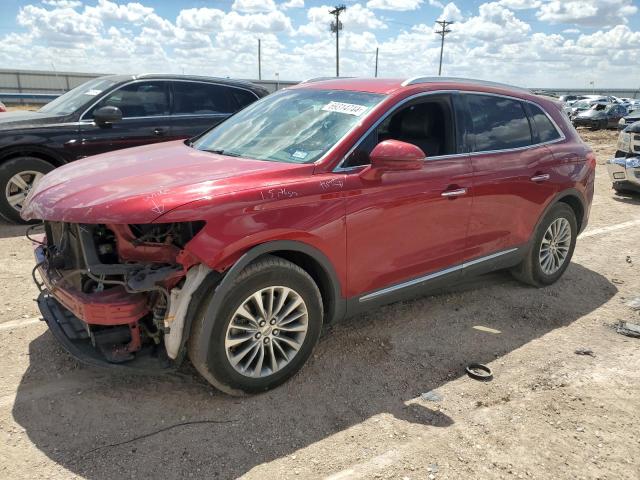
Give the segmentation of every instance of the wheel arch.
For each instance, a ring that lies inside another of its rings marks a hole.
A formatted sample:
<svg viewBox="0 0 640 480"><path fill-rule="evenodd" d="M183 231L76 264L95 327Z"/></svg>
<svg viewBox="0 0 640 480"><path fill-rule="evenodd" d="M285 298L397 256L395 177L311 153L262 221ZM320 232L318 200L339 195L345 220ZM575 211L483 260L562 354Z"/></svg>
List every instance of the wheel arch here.
<svg viewBox="0 0 640 480"><path fill-rule="evenodd" d="M578 233L582 232L584 226L586 226L584 220L585 211L585 207L584 200L579 192L577 191L563 193L554 203L564 203L568 205L574 212L578 226Z"/></svg>
<svg viewBox="0 0 640 480"><path fill-rule="evenodd" d="M314 280L318 286L322 297L324 309L324 316L323 323L328 324L343 318L346 313L346 301L341 292L341 283L333 266L327 257L318 249L300 241L288 240L275 240L256 245L248 250L224 273L213 271L210 276L205 280L194 296L196 303L189 307L179 358L181 362L186 352L186 348L196 316L204 314L209 318L215 318L224 299L234 281L243 269L257 260L267 255L277 256L292 262L307 272ZM207 322L202 327L204 331L199 337L203 339L210 337L210 332L213 322ZM202 355L206 350L206 345L197 345L198 354ZM215 291L210 301L206 304L206 294ZM197 358L197 362L204 365L205 358Z"/></svg>
<svg viewBox="0 0 640 480"><path fill-rule="evenodd" d="M10 147L0 150L0 164L15 158L22 156L32 156L51 163L54 167L58 167L68 163L63 157L49 148L32 145L21 145Z"/></svg>

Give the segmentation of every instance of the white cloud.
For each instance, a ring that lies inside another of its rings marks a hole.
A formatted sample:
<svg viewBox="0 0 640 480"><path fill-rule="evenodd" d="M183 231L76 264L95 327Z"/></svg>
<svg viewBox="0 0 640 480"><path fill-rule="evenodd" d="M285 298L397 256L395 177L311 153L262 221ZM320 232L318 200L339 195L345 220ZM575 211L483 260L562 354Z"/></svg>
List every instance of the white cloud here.
<svg viewBox="0 0 640 480"><path fill-rule="evenodd" d="M539 10L536 14L539 20L555 24L563 23L592 26L601 26L614 25L628 22L628 17L637 13L638 7L634 5L632 0L551 0L541 6Z"/></svg>
<svg viewBox="0 0 640 480"><path fill-rule="evenodd" d="M451 2L444 6L441 14L438 18L438 20L445 20L458 22L463 20L463 16L461 11L455 4Z"/></svg>
<svg viewBox="0 0 640 480"><path fill-rule="evenodd" d="M531 9L540 7L542 3L540 0L499 0L498 3L505 7L510 9L515 10Z"/></svg>
<svg viewBox="0 0 640 480"><path fill-rule="evenodd" d="M271 12L276 10L276 6L274 0L234 0L232 6L232 10L244 13L266 13Z"/></svg>
<svg viewBox="0 0 640 480"><path fill-rule="evenodd" d="M415 10L419 8L423 2L423 0L369 0L366 5L368 8L375 9L387 10L396 11L408 11ZM434 0L429 0L430 5L431 3Z"/></svg>
<svg viewBox="0 0 640 480"><path fill-rule="evenodd" d="M346 11L341 15L340 20L345 31L361 32L366 30L381 29L387 28L385 23L378 18L373 11L357 3L347 7ZM307 12L307 16L309 23L303 25L298 29L298 33L308 36L317 37L325 36L330 30L330 26L334 18L329 12L333 7L324 4L323 6L310 8Z"/></svg>
<svg viewBox="0 0 640 480"><path fill-rule="evenodd" d="M82 2L78 0L42 0L42 3L46 5L55 7L60 8L73 8L81 6Z"/></svg>
<svg viewBox="0 0 640 480"><path fill-rule="evenodd" d="M210 8L193 8L180 11L176 21L176 25L181 28L196 30L205 30L212 31L215 29L219 28L226 14L222 10Z"/></svg>
<svg viewBox="0 0 640 480"><path fill-rule="evenodd" d="M493 2L482 4L479 8L479 15L472 17L457 25L458 37L464 35L464 38L482 41L490 43L494 42L511 43L522 42L526 40L531 31L531 26L527 23L517 18L514 12L504 7L498 3ZM457 34L453 33L449 36L453 40Z"/></svg>
<svg viewBox="0 0 640 480"><path fill-rule="evenodd" d="M288 0L280 5L282 9L300 8L304 8L305 4L304 5L304 0Z"/></svg>

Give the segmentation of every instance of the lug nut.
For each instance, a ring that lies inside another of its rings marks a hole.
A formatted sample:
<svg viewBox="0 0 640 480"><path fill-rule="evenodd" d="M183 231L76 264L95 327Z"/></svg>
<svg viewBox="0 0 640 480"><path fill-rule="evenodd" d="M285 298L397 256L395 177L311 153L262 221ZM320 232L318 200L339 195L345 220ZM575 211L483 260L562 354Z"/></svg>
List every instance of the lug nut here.
<svg viewBox="0 0 640 480"><path fill-rule="evenodd" d="M267 337L264 338L264 343L267 344L269 343L269 338Z"/></svg>
<svg viewBox="0 0 640 480"><path fill-rule="evenodd" d="M261 333L259 332L255 334L255 338L257 339L261 338Z"/></svg>
<svg viewBox="0 0 640 480"><path fill-rule="evenodd" d="M267 323L263 320L259 322L259 326L262 327L264 327L266 324Z"/></svg>
<svg viewBox="0 0 640 480"><path fill-rule="evenodd" d="M275 318L270 320L270 325L274 325L276 324L276 320Z"/></svg>
<svg viewBox="0 0 640 480"><path fill-rule="evenodd" d="M275 337L276 336L279 334L279 330L275 329L274 329L272 333Z"/></svg>

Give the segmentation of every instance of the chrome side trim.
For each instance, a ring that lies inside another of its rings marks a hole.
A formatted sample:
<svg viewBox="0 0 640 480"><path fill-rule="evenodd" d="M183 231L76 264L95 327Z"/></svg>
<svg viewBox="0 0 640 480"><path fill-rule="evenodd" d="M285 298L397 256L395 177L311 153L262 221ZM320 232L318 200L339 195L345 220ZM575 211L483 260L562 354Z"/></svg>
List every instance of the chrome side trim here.
<svg viewBox="0 0 640 480"><path fill-rule="evenodd" d="M541 109L553 125L560 137L558 139L510 149L470 152L466 153L460 153L427 157L426 161L430 161L460 157L481 155L486 154L505 153L518 151L552 144L565 141L566 137L555 121L542 106L533 101L512 96L478 91L464 90L434 90L436 91L421 92L406 98L396 104L374 123L354 144L343 157L338 164L332 171L337 173L349 171L367 166L363 165L343 168L342 165L346 160L373 130L379 126L385 119L403 105L415 99L430 95L461 93L462 94L472 94L502 97L531 104Z"/></svg>
<svg viewBox="0 0 640 480"><path fill-rule="evenodd" d="M473 260L442 270L408 281L381 289L365 295L359 298L360 303L368 301L393 292L399 290L422 283L429 281L447 274L462 270L469 267L513 252L518 250L518 248L512 248Z"/></svg>
<svg viewBox="0 0 640 480"><path fill-rule="evenodd" d="M398 290L422 283L447 274L462 270L463 265L459 265L421 277L396 285L379 290L363 296L359 298L359 302L364 302L387 294Z"/></svg>

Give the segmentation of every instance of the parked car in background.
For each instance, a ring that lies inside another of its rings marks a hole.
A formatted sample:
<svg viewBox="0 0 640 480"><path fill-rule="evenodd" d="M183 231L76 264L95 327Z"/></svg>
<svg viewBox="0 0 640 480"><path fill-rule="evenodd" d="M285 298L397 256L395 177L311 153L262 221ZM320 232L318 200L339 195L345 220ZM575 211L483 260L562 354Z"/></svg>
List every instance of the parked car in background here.
<svg viewBox="0 0 640 480"><path fill-rule="evenodd" d="M570 106L571 105L577 101L586 98L582 95L561 95L558 100L563 103Z"/></svg>
<svg viewBox="0 0 640 480"><path fill-rule="evenodd" d="M101 77L90 81L57 98L37 111L8 112L0 117L0 215L11 221L20 222L19 214L29 190L43 175L57 167L81 158L123 148L191 137L201 133L268 93L264 88L247 82L197 76L152 74L154 75L121 75Z"/></svg>
<svg viewBox="0 0 640 480"><path fill-rule="evenodd" d="M625 126L624 130L620 132L617 145L617 150L615 154L615 158L611 159L607 162L607 166L608 172L613 183L613 187L616 192L621 193L633 192L640 193L640 120Z"/></svg>
<svg viewBox="0 0 640 480"><path fill-rule="evenodd" d="M619 130L622 130L628 126L636 122L640 121L640 110L636 110L634 111L619 120L618 127Z"/></svg>
<svg viewBox="0 0 640 480"><path fill-rule="evenodd" d="M594 191L595 157L561 111L558 103L515 87L473 80L426 77L403 80L377 79L336 79L304 82L261 99L197 139L140 147L97 156L50 172L30 193L22 213L26 220L44 220L46 236L36 248L37 266L45 285L37 302L52 332L69 351L93 364L132 366L159 358L175 366L188 354L197 370L213 385L231 394L260 392L281 384L299 370L312 352L324 324L495 269L511 269L517 279L539 287L557 282L569 264L578 233L586 227Z"/></svg>
<svg viewBox="0 0 640 480"><path fill-rule="evenodd" d="M626 108L619 104L595 103L587 110L583 111L572 117L572 122L575 127L585 126L594 130L610 128L614 128L618 126L620 119L624 117L627 113Z"/></svg>
<svg viewBox="0 0 640 480"><path fill-rule="evenodd" d="M0 113L5 112L7 111L6 107L1 101L0 103Z"/></svg>

